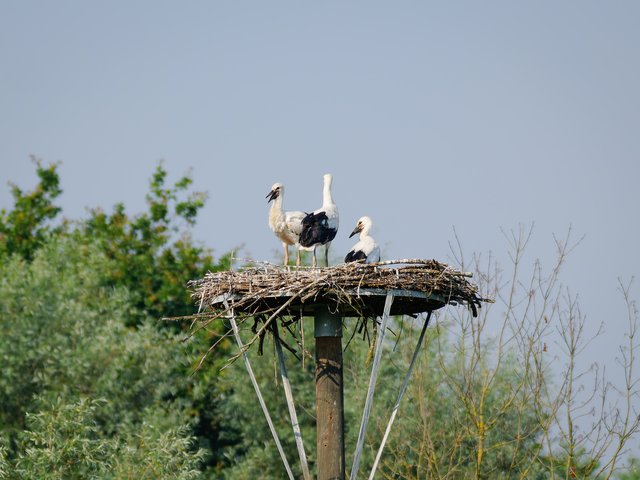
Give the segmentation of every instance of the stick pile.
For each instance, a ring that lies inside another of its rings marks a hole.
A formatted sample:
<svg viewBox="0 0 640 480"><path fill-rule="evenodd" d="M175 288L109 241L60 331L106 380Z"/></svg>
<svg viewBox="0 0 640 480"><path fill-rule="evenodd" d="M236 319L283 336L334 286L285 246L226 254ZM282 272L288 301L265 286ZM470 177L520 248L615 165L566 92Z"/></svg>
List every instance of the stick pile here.
<svg viewBox="0 0 640 480"><path fill-rule="evenodd" d="M472 274L459 271L445 264L433 260L411 259L380 262L374 264L348 263L319 269L287 267L267 263L255 264L240 271L228 271L209 273L203 278L189 283L200 310L225 311L224 299L237 315L273 314L277 309L284 311L321 298L334 298L337 302L352 305L366 301L357 294L361 289L402 290L442 296L444 303L468 305L477 316L477 309L486 299L479 297L477 286L467 280ZM278 298L287 300L273 302Z"/></svg>
<svg viewBox="0 0 640 480"><path fill-rule="evenodd" d="M229 362L230 364L255 343L259 341L258 353L261 354L263 342L268 333L275 335L277 320L291 332L290 325L309 313L309 307L320 304L328 307L332 311L348 312L363 319L359 329L366 328L366 319L380 315L387 291L393 290L396 300L392 303L396 310L395 315L431 311L447 304L461 304L470 308L475 316L482 303L494 301L479 296L477 286L467 280L473 274L460 271L434 260L406 259L367 264L359 263L347 263L325 268L292 267L256 262L238 271L209 272L205 277L189 282L193 297L199 306L198 314L172 319L193 321L191 336L214 321L231 315L241 322L252 319L254 335ZM226 334L209 348L200 360L199 367ZM296 355L296 351L280 338L282 345Z"/></svg>

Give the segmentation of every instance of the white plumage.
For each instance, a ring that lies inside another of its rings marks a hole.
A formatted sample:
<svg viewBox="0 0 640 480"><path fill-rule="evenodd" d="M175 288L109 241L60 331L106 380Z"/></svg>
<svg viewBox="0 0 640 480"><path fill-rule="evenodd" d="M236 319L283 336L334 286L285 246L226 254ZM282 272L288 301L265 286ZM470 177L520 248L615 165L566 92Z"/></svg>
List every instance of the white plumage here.
<svg viewBox="0 0 640 480"><path fill-rule="evenodd" d="M359 240L346 255L345 262L352 262L360 260L364 260L364 263L371 263L380 261L380 250L373 237L370 236L369 233L373 225L371 218L367 216L363 216L358 221L356 226L350 235L350 238L359 232Z"/></svg>
<svg viewBox="0 0 640 480"><path fill-rule="evenodd" d="M285 212L283 206L284 186L280 183L276 183L271 187L271 191L267 194L268 202L273 202L269 212L269 227L281 241L284 249L284 265L287 265L289 261L288 245L297 245L299 240L299 236L302 230L302 221L307 214L301 211L291 211ZM300 251L297 247L296 265L300 265Z"/></svg>
<svg viewBox="0 0 640 480"><path fill-rule="evenodd" d="M313 251L313 267L317 266L316 253L316 248L321 245L325 245L325 265L328 266L328 252L331 241L335 238L339 224L338 210L332 198L331 190L332 182L332 174L324 174L323 197L323 202L322 207L307 215L302 221L302 229L299 236L299 244L301 249Z"/></svg>

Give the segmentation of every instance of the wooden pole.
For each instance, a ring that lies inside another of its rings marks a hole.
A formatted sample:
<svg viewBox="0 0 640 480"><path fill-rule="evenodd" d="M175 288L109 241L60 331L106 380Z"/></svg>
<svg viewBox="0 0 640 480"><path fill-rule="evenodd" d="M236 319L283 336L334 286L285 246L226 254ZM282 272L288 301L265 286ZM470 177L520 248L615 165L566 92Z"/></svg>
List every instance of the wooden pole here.
<svg viewBox="0 0 640 480"><path fill-rule="evenodd" d="M329 312L328 308L324 307L318 309L315 313L316 365L316 408L317 430L317 462L318 480L344 480L345 476L344 420L343 393L343 367L341 339L342 335L342 316Z"/></svg>

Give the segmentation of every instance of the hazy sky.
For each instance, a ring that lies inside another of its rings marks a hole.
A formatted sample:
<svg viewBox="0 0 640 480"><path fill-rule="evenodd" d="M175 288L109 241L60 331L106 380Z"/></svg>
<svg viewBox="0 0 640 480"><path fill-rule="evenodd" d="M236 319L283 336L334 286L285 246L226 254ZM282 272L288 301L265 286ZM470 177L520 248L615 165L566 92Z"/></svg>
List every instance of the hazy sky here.
<svg viewBox="0 0 640 480"><path fill-rule="evenodd" d="M611 345L621 341L624 309L616 290L618 276L626 280L640 273L639 222L640 139L640 1L625 1L351 2L165 1L110 2L1 0L0 9L0 207L11 207L8 180L28 189L36 183L31 153L47 162L60 161L64 214L72 219L85 215L86 207L110 206L123 200L131 213L143 209L147 181L160 158L174 180L192 167L197 188L211 194L194 235L220 254L244 244L243 255L273 261L282 248L267 226L266 194L274 181L286 184L285 209L310 211L321 205L322 173L332 173L341 226L332 251L341 258L355 241L347 238L359 216L369 214L385 258L423 257L447 260L454 226L467 253L492 251L505 261L507 244L500 231L535 222L534 236L526 262L539 257L550 265L555 250L552 234L564 235L570 225L583 242L569 258L562 280L578 295L591 327L606 321L607 330L585 362L611 355ZM638 282L632 292L640 299Z"/></svg>

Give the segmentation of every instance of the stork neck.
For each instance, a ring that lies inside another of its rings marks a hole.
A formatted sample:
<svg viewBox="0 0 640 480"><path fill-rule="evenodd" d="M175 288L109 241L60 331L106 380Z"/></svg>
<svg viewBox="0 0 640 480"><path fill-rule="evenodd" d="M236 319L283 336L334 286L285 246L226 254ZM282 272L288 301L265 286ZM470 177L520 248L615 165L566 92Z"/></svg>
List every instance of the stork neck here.
<svg viewBox="0 0 640 480"><path fill-rule="evenodd" d="M331 192L331 180L325 180L323 190L323 202L324 206L330 205L334 203L333 202Z"/></svg>
<svg viewBox="0 0 640 480"><path fill-rule="evenodd" d="M274 213L279 213L283 211L282 202L282 197L280 194L278 197L273 200L271 206L270 211Z"/></svg>

